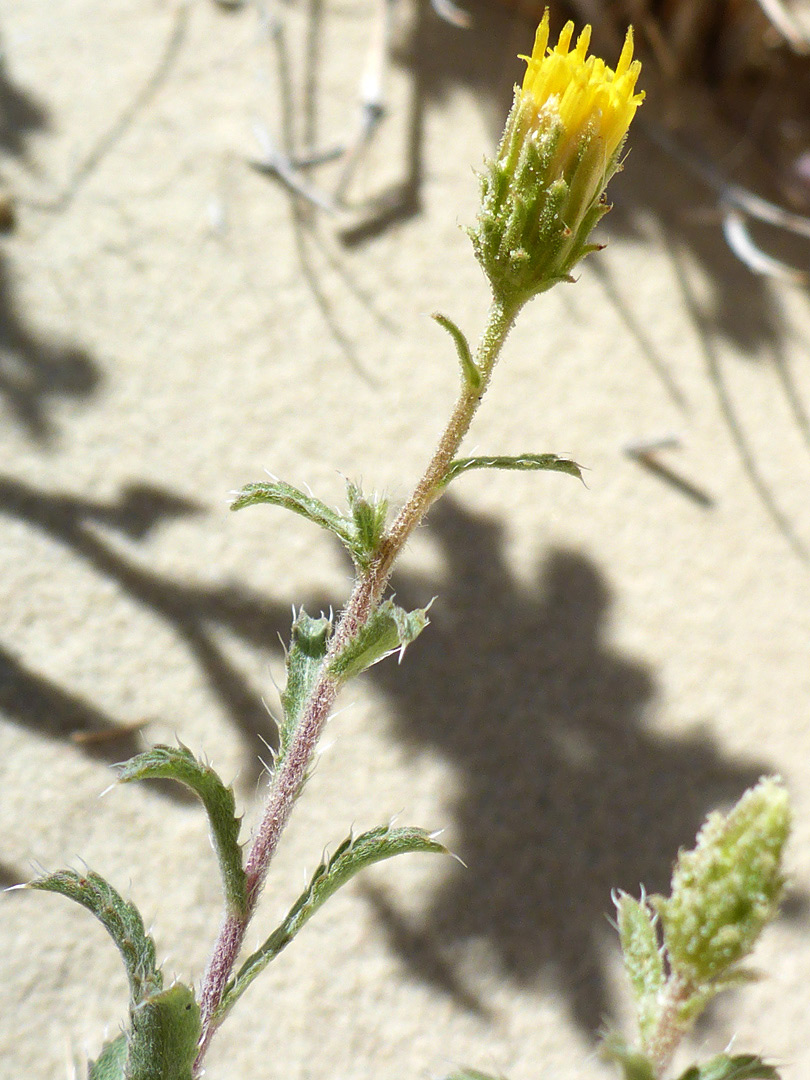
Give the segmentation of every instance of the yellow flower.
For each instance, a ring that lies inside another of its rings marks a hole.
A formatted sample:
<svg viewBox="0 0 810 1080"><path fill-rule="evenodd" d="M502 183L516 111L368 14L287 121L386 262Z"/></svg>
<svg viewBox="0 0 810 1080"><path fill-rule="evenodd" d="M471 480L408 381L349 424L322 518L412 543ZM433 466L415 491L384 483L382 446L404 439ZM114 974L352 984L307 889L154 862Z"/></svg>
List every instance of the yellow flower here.
<svg viewBox="0 0 810 1080"><path fill-rule="evenodd" d="M592 29L588 24L578 37L575 50L569 51L575 25L569 21L562 30L557 45L547 53L549 34L549 15L547 9L537 30L532 57L520 57L528 63L521 93L532 97L537 110L546 109L556 113L569 140L574 141L593 124L596 136L601 142L606 161L611 159L621 145L644 94L634 92L641 69L641 62L633 59L633 32L629 27L615 73L597 56L586 57Z"/></svg>
<svg viewBox="0 0 810 1080"><path fill-rule="evenodd" d="M571 271L577 261L597 246L588 242L593 227L609 208L603 194L610 178L619 169L621 150L630 124L644 95L635 91L641 65L633 59L633 37L629 29L615 72L596 56L587 57L591 28L586 25L572 51L573 23L566 24L555 47L548 49L549 21L547 10L537 31L522 87L518 87L496 158L488 162L481 177L482 199L477 225L469 231L478 258L498 299L518 306L559 281L571 279Z"/></svg>

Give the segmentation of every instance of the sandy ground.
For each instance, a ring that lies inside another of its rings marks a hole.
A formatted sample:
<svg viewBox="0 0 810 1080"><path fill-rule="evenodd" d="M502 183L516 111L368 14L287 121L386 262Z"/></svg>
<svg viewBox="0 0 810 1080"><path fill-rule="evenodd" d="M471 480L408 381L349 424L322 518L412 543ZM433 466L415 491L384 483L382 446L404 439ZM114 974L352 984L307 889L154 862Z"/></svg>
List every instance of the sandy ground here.
<svg viewBox="0 0 810 1080"><path fill-rule="evenodd" d="M457 374L451 344L427 316L439 308L475 334L487 293L460 227L475 216L474 167L494 145L531 32L499 11L475 7L475 27L464 33L404 4L397 9L387 117L350 183L351 210L335 216L303 211L276 180L251 168L257 122L280 144L329 147L349 134L373 11L367 0L290 3L262 22L252 6L229 12L206 0L180 7L169 0L16 0L2 8L2 180L16 201L17 225L0 246L2 625L0 633L0 881L23 881L33 860L51 869L83 859L138 901L171 974L198 979L219 919L217 879L201 812L169 788L108 788L112 764L148 741L183 740L233 778L248 828L258 814L262 767L293 603L325 609L346 597L349 569L328 537L277 509L227 513L227 493L269 470L338 504L346 475L401 500L416 477L453 399ZM462 478L412 544L394 582L400 603L434 603L431 626L401 665L381 664L348 692L279 855L251 944L275 926L327 845L391 818L439 829L467 864L421 856L379 866L335 897L245 998L209 1055L210 1078L440 1078L461 1062L521 1080L612 1076L595 1058L595 1030L627 1015L610 915L612 887L665 889L672 860L710 807L726 804L765 771L784 775L796 808L788 906L756 953L769 978L723 999L696 1033L688 1053L754 1048L783 1064L785 1080L808 1078L810 843L810 498L810 307L806 290L752 276L724 247L708 191L639 131L603 234L609 248L585 266L577 286L560 288L524 312L468 444L484 452L558 451L588 466L587 488L566 476L481 473ZM59 898L15 892L2 899L1 1077L60 1077L118 1027L126 1008L125 980L116 952L90 916ZM625 455L628 442L677 435L656 472ZM325 166L307 179L332 190L337 170Z"/></svg>

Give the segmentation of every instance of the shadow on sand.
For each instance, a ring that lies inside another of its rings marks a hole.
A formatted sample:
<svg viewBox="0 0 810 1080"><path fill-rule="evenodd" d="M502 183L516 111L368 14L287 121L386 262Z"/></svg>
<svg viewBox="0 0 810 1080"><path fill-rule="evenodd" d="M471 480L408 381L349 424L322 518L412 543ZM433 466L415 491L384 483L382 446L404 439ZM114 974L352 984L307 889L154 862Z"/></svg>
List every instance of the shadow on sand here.
<svg viewBox="0 0 810 1080"><path fill-rule="evenodd" d="M610 1010L604 963L611 889L667 891L672 862L680 846L690 845L707 810L734 800L772 766L766 761L733 761L705 731L673 735L655 731L656 682L650 669L610 645L611 589L602 572L583 555L554 549L545 556L534 587L519 589L505 559L501 525L468 513L447 496L431 515L429 530L447 561L448 577L440 582L396 576L397 601L408 607L439 593L428 630L408 654L406 665L381 664L371 672L393 707L394 736L415 752L427 750L449 763L456 776L448 823L453 849L470 869L453 864L417 918L402 916L381 892L367 892L390 941L413 974L445 990L467 1007L485 1009L461 975L465 946L483 942L495 970L521 986L548 980L566 996L573 1018L591 1036Z"/></svg>

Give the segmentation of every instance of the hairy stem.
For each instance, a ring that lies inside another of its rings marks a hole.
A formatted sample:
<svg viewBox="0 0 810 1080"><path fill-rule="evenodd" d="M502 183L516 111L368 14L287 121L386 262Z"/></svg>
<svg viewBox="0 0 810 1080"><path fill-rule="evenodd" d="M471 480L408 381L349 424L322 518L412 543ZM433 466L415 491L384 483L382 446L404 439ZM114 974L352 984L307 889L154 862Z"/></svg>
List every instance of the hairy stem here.
<svg viewBox="0 0 810 1080"><path fill-rule="evenodd" d="M680 1014L683 1007L695 993L695 987L674 974L671 974L663 990L663 1006L657 1027L646 1046L647 1053L652 1061L658 1077L663 1077L677 1048L690 1026L681 1019Z"/></svg>
<svg viewBox="0 0 810 1080"><path fill-rule="evenodd" d="M476 389L465 382L446 427L419 483L384 535L375 558L364 572L358 575L352 594L331 638L322 671L306 705L287 754L272 777L263 817L256 831L246 862L248 901L244 917L228 914L224 919L203 980L200 997L202 1033L194 1071L197 1075L212 1035L221 1020L218 1009L252 918L270 863L308 771L312 757L341 685L341 680L329 672L330 663L353 638L382 600L396 559L411 533L420 524L431 504L441 492L447 470L467 432L489 382L496 361L521 305L493 301L475 358L482 380Z"/></svg>

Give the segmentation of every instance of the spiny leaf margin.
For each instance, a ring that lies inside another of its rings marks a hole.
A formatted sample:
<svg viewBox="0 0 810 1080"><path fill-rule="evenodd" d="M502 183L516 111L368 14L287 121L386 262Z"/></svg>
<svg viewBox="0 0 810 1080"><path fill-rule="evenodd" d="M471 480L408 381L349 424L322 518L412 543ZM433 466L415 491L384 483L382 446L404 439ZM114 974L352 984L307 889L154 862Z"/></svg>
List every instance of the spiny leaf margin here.
<svg viewBox="0 0 810 1080"><path fill-rule="evenodd" d="M583 481L582 468L571 459L564 458L552 453L542 454L528 453L516 456L506 455L478 456L456 459L450 463L442 481L442 486L446 486L459 476L470 470L490 468L515 471L553 471L565 473Z"/></svg>
<svg viewBox="0 0 810 1080"><path fill-rule="evenodd" d="M128 1049L126 1032L122 1032L118 1037L105 1045L97 1059L88 1063L88 1080L124 1080Z"/></svg>
<svg viewBox="0 0 810 1080"><path fill-rule="evenodd" d="M234 497L229 508L234 511L253 505L264 503L285 508L304 517L323 528L334 533L350 550L353 542L349 524L343 516L312 495L306 493L285 481L275 480L270 482L253 482L245 485Z"/></svg>
<svg viewBox="0 0 810 1080"><path fill-rule="evenodd" d="M233 498L230 508L236 510L262 503L279 506L296 513L335 535L348 551L356 566L366 569L377 548L386 522L388 505L385 499L366 499L356 484L347 481L347 496L351 513L350 517L331 508L317 498L284 481L274 480L270 482L255 482L245 485Z"/></svg>
<svg viewBox="0 0 810 1080"><path fill-rule="evenodd" d="M413 827L395 827L383 825L356 836L349 835L328 859L324 858L315 871L308 886L295 903L284 920L257 951L247 958L234 979L228 984L215 1018L218 1022L226 1014L257 976L288 944L315 912L343 885L365 867L401 854L425 852L447 854L447 849L425 830Z"/></svg>
<svg viewBox="0 0 810 1080"><path fill-rule="evenodd" d="M776 1068L763 1061L759 1056L747 1054L731 1056L721 1053L702 1065L693 1065L682 1074L679 1080L779 1080L779 1074Z"/></svg>
<svg viewBox="0 0 810 1080"><path fill-rule="evenodd" d="M129 981L131 1005L135 1006L162 988L164 978L156 965L154 941L146 931L142 917L133 903L126 901L103 877L91 871L81 874L73 870L66 869L40 876L27 883L27 888L53 892L66 897L86 908L102 923L121 954Z"/></svg>
<svg viewBox="0 0 810 1080"><path fill-rule="evenodd" d="M247 908L247 888L239 837L241 819L235 815L235 800L232 788L225 785L213 768L196 758L190 750L181 744L177 747L158 744L118 766L118 779L120 783L153 779L172 779L186 786L199 797L208 815L215 851L220 869L226 901L231 913L243 915Z"/></svg>
<svg viewBox="0 0 810 1080"><path fill-rule="evenodd" d="M279 727L279 746L276 756L276 767L287 754L297 727L314 686L319 678L328 647L328 642L332 627L331 621L325 617L314 618L308 615L302 607L294 618L291 633L291 640L286 660L286 678L285 687L281 694L282 718Z"/></svg>
<svg viewBox="0 0 810 1080"><path fill-rule="evenodd" d="M382 603L369 617L364 625L331 662L329 668L330 673L345 681L355 676L397 650L404 651L428 624L427 607L407 612L389 599Z"/></svg>
<svg viewBox="0 0 810 1080"><path fill-rule="evenodd" d="M666 980L664 960L658 937L657 918L647 904L644 895L639 902L625 892L617 891L613 897L617 910L617 921L625 969L633 989L639 1026L642 1042L647 1045L660 1020L660 995Z"/></svg>

